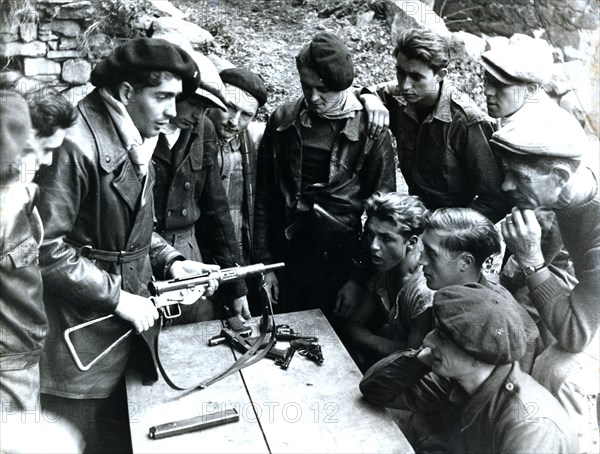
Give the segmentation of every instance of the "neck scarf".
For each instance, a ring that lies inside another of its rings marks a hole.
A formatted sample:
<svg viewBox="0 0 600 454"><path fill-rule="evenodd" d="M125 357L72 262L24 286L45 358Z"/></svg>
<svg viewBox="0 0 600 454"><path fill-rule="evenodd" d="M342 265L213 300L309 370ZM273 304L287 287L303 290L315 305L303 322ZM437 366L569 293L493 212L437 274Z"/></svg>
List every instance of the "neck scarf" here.
<svg viewBox="0 0 600 454"><path fill-rule="evenodd" d="M348 89L344 91L343 90L341 98L325 112L317 114L319 117L332 120L351 118L355 117L355 112L363 110L363 106L350 89ZM302 126L310 128L312 125L306 99L303 104L303 108L299 115Z"/></svg>

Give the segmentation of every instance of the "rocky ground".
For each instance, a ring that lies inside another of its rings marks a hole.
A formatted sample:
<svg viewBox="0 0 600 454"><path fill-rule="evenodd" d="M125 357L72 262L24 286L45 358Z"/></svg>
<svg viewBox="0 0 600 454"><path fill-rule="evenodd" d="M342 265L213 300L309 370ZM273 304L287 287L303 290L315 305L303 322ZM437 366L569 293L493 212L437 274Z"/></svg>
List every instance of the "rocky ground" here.
<svg viewBox="0 0 600 454"><path fill-rule="evenodd" d="M173 4L188 15L187 19L210 31L216 39L203 50L208 54L215 54L239 66L246 67L260 74L266 83L271 99L258 115L262 119L278 105L300 95L300 87L294 59L302 44L310 40L313 35L321 31L328 31L336 34L346 43L353 55L356 71L356 84L367 85L395 79L390 29L384 18L369 12L366 0L347 0L335 2L323 0L172 0ZM451 77L453 82L462 87L482 105L482 87L479 66L469 61L459 60L453 65L458 69Z"/></svg>

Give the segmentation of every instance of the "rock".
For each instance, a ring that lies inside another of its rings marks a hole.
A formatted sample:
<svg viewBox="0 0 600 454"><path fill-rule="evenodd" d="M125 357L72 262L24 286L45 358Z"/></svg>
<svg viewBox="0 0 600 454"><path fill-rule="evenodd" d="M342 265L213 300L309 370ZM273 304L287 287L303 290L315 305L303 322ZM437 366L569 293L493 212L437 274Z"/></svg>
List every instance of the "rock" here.
<svg viewBox="0 0 600 454"><path fill-rule="evenodd" d="M167 17L162 17L153 21L151 28L152 32L151 36L158 38L166 34L172 34L173 32L177 32L187 37L190 41L192 46L196 48L206 44L212 41L213 37L209 32L197 25L184 20Z"/></svg>
<svg viewBox="0 0 600 454"><path fill-rule="evenodd" d="M58 40L54 40L52 41L48 41L47 44L50 50L57 50L59 45L59 44Z"/></svg>
<svg viewBox="0 0 600 454"><path fill-rule="evenodd" d="M184 19L188 15L177 8L171 2L163 0L150 0L153 6L164 15L174 18L180 19Z"/></svg>
<svg viewBox="0 0 600 454"><path fill-rule="evenodd" d="M24 58L24 72L25 76L50 75L57 75L61 73L61 65L57 62L44 58Z"/></svg>
<svg viewBox="0 0 600 454"><path fill-rule="evenodd" d="M401 34L404 30L412 28L425 28L444 36L450 36L450 33L445 24L443 19L436 14L430 7L418 1L385 0L394 6L391 8L396 10L391 27L391 32L392 40L395 41L399 34Z"/></svg>
<svg viewBox="0 0 600 454"><path fill-rule="evenodd" d="M212 62L219 72L225 69L235 67L235 65L229 61L223 58L218 56L215 54L210 54L206 57Z"/></svg>
<svg viewBox="0 0 600 454"><path fill-rule="evenodd" d="M0 44L0 56L5 57L19 56L34 57L46 56L47 48L46 44L40 41L33 41L35 42L26 43L12 42Z"/></svg>
<svg viewBox="0 0 600 454"><path fill-rule="evenodd" d="M358 27L359 27L363 28L368 26L373 20L375 15L375 11L368 11L368 12L361 14L358 15L356 23Z"/></svg>
<svg viewBox="0 0 600 454"><path fill-rule="evenodd" d="M96 7L89 1L80 1L67 4L61 6L59 11L56 17L58 19L86 19L95 16L98 12Z"/></svg>
<svg viewBox="0 0 600 454"><path fill-rule="evenodd" d="M86 83L86 84L73 87L62 92L63 96L65 96L72 104L76 105L80 101L86 96L93 91L95 87L90 83Z"/></svg>
<svg viewBox="0 0 600 454"><path fill-rule="evenodd" d="M494 36L489 38L488 38L486 42L486 50L490 50L495 48L495 47L508 45L509 41L507 37L503 36Z"/></svg>
<svg viewBox="0 0 600 454"><path fill-rule="evenodd" d="M54 32L60 35L70 37L74 37L79 35L81 31L81 27L77 22L65 20L56 20L50 23L50 29Z"/></svg>
<svg viewBox="0 0 600 454"><path fill-rule="evenodd" d="M142 14L135 17L131 23L131 28L139 30L146 31L150 30L152 26L152 22L157 18L147 14Z"/></svg>
<svg viewBox="0 0 600 454"><path fill-rule="evenodd" d="M76 38L62 37L59 44L58 49L63 50L73 49L77 49L79 47L80 43L78 39Z"/></svg>
<svg viewBox="0 0 600 454"><path fill-rule="evenodd" d="M64 62L62 66L62 71L61 76L64 81L70 83L80 85L85 83L89 81L91 70L91 65L88 61L84 60L79 60L69 59Z"/></svg>
<svg viewBox="0 0 600 454"><path fill-rule="evenodd" d="M47 56L48 58L53 59L59 60L73 58L82 58L86 56L85 52L82 52L78 50L55 50L51 51L48 51Z"/></svg>
<svg viewBox="0 0 600 454"><path fill-rule="evenodd" d="M460 31L462 32L458 32L452 33L450 41L453 56L451 57L456 58L467 57L478 61L480 57L486 48L486 43L484 39L469 33Z"/></svg>
<svg viewBox="0 0 600 454"><path fill-rule="evenodd" d="M19 37L17 34L5 33L0 33L0 43L8 43L18 41Z"/></svg>
<svg viewBox="0 0 600 454"><path fill-rule="evenodd" d="M37 35L37 27L36 23L27 22L20 25L19 29L19 33L21 38L24 42L30 42L36 39Z"/></svg>

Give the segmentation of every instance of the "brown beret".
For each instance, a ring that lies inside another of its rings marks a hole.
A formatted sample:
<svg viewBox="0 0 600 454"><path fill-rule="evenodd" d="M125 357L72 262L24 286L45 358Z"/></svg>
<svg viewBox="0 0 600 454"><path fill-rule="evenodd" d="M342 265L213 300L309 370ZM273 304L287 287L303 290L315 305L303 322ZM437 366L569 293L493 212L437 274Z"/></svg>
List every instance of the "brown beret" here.
<svg viewBox="0 0 600 454"><path fill-rule="evenodd" d="M342 41L336 36L330 33L319 33L314 37L310 43L302 48L296 58L297 67L300 74L300 78L313 82L315 78L320 80L328 89L335 91L342 91L350 87L354 79L354 68L352 59L348 49Z"/></svg>
<svg viewBox="0 0 600 454"><path fill-rule="evenodd" d="M239 88L245 91L254 97L258 102L260 107L264 105L267 101L267 91L262 80L258 74L243 68L229 68L221 71L220 76L223 82Z"/></svg>
<svg viewBox="0 0 600 454"><path fill-rule="evenodd" d="M524 355L526 347L526 328L518 302L507 293L499 293L479 284L473 284L449 286L437 291L434 297L433 308L436 324L436 328L469 355L482 362L497 365L511 363L518 360Z"/></svg>
<svg viewBox="0 0 600 454"><path fill-rule="evenodd" d="M116 47L109 55L95 66L91 74L91 83L97 87L107 87L124 80L127 76L143 70L152 71L168 71L181 77L183 86L183 97L189 97L197 89L200 79L200 75L197 65L189 54L178 46L161 39L149 38L136 38Z"/></svg>
<svg viewBox="0 0 600 454"><path fill-rule="evenodd" d="M0 90L0 184L4 185L18 180L20 172L20 168L25 149L27 144L32 138L32 129L29 111L27 102L16 92L9 90Z"/></svg>

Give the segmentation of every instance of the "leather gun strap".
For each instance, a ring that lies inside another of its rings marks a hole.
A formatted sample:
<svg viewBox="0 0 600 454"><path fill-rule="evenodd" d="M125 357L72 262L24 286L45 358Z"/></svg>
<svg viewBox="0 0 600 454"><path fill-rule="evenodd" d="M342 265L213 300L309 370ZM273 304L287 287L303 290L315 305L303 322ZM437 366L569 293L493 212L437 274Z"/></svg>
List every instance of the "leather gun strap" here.
<svg viewBox="0 0 600 454"><path fill-rule="evenodd" d="M165 382L173 389L183 391L193 389L203 389L226 377L235 373L242 369L251 365L262 359L269 351L275 343L275 323L273 317L273 311L270 293L265 286L261 286L261 298L263 303L262 316L268 322L260 324L261 329L260 334L250 349L241 356L228 368L216 375L195 385L184 387L179 386L172 381L168 375L160 359L158 342L159 336L156 336L155 347L157 365ZM269 326L271 326L270 338L267 344L260 352L256 354L257 351L262 344L268 333Z"/></svg>

